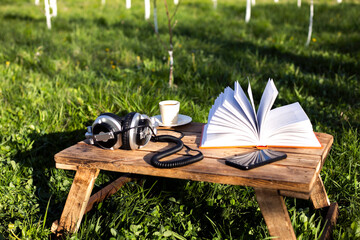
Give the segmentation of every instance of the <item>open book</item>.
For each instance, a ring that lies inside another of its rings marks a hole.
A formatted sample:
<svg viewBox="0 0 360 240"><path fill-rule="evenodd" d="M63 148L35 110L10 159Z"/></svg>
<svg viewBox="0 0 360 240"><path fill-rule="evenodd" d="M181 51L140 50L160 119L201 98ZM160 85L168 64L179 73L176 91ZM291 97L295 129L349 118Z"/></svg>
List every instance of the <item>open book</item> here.
<svg viewBox="0 0 360 240"><path fill-rule="evenodd" d="M261 98L259 106L256 113L250 82L248 86L248 99L238 82L235 82L234 90L228 87L219 95L211 109L208 116L208 122L203 129L200 148L227 147L244 147L255 146L260 147L264 146L283 147L298 147L321 148L321 145L313 131L312 125L308 117L298 102L270 110L278 94L278 92L272 79L269 79Z"/></svg>

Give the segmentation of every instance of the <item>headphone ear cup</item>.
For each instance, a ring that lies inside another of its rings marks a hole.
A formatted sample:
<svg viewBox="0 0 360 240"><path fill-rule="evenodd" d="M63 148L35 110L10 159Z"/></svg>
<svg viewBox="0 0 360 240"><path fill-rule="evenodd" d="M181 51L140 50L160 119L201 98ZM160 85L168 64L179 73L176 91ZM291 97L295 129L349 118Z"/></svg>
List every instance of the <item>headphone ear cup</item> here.
<svg viewBox="0 0 360 240"><path fill-rule="evenodd" d="M121 132L122 128L122 119L118 116L114 114L110 113L103 113L98 116L98 117L94 122L92 125L92 130L93 140L94 144L96 142L100 147L108 149L118 148L122 145L122 141L121 134L116 134ZM109 132L113 133L113 138L108 139L96 138L99 137L101 133L111 133Z"/></svg>
<svg viewBox="0 0 360 240"><path fill-rule="evenodd" d="M99 123L101 124L96 124L93 128L93 134L96 135L102 132L105 133L111 132L115 132L116 131L114 128L114 127L107 123ZM113 147L118 141L118 135L117 137L114 133L114 139L110 139L106 141L97 141L97 144L104 148L106 148L108 149Z"/></svg>
<svg viewBox="0 0 360 240"><path fill-rule="evenodd" d="M129 137L130 131L128 130L131 126L131 124L136 113L137 112L132 112L128 114L127 114L124 119L123 122L123 130L125 130L122 134L122 148L126 150L131 150L130 139L130 135Z"/></svg>

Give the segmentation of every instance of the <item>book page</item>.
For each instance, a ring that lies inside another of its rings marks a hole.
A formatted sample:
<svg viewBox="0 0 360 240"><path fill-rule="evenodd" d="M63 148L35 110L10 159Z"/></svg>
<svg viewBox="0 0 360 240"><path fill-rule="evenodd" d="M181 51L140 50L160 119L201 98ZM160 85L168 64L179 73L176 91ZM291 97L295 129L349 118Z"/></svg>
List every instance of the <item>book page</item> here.
<svg viewBox="0 0 360 240"><path fill-rule="evenodd" d="M257 132L253 125L247 116L246 112L244 111L245 109L238 103L240 102L236 100L236 92L231 89L232 88L226 88L228 89L228 93L224 99L222 106L229 111L229 113L237 119L237 124L243 128L247 128L248 130L248 134L251 135L258 136ZM246 100L248 102L247 97Z"/></svg>
<svg viewBox="0 0 360 240"><path fill-rule="evenodd" d="M256 126L258 133L259 131L259 127L257 118L256 113L255 105L254 103L252 91L251 86L249 81L248 83L248 90L247 90L250 101L251 101L252 111L255 118Z"/></svg>
<svg viewBox="0 0 360 240"><path fill-rule="evenodd" d="M233 90L229 87L227 87L224 92L220 94L220 96L216 99L215 104L211 110L209 114L208 120L208 124L213 122L212 120L215 116L218 117L218 122L219 120L220 119L224 119L224 125L227 125L238 126L241 128L248 128L247 125L247 119L245 119L244 113L242 113L241 107L237 104L233 96L234 95ZM234 112L238 113L240 114L235 115ZM228 127L231 128L231 126Z"/></svg>
<svg viewBox="0 0 360 240"><path fill-rule="evenodd" d="M236 118L230 113L219 108L217 112L215 113L210 122L208 122L211 126L214 125L220 125L229 129L229 131L240 130L243 132L247 132L249 135L249 131L247 126L243 124L239 124L237 119L233 119Z"/></svg>
<svg viewBox="0 0 360 240"><path fill-rule="evenodd" d="M320 148L321 144L317 138L314 132L308 132L310 131L302 132L294 132L288 131L290 132L280 134L271 138L271 144L268 144L268 146L289 147L302 147L307 148L305 147L314 148Z"/></svg>
<svg viewBox="0 0 360 240"><path fill-rule="evenodd" d="M274 109L270 111L266 122L264 126L264 133L270 131L274 132L278 131L278 129L291 124L303 121L306 121L310 119L308 117L298 102L279 107Z"/></svg>
<svg viewBox="0 0 360 240"><path fill-rule="evenodd" d="M232 130L225 126L221 125L210 124L206 124L206 132L203 132L202 141L208 143L209 140L218 138L217 142L217 146L224 146L224 143L225 144L232 146L240 146L238 140L241 139L245 141L247 141L246 145L250 145L249 143L251 143L254 147L258 139L253 139L249 137L247 133L242 131L243 130L236 129L232 129ZM225 143L231 140L230 144ZM225 139L220 138L225 136Z"/></svg>
<svg viewBox="0 0 360 240"><path fill-rule="evenodd" d="M298 102L291 104L274 109L270 111L262 132L261 139L269 145L288 146L318 147L321 146L313 131L312 125L308 117Z"/></svg>
<svg viewBox="0 0 360 240"><path fill-rule="evenodd" d="M249 146L255 146L256 142L250 140L246 135L240 134L234 134L234 132L230 133L207 133L208 131L208 124L206 124L204 128L200 147L228 147Z"/></svg>
<svg viewBox="0 0 360 240"><path fill-rule="evenodd" d="M223 132L232 132L238 134L243 134L252 138L257 137L257 133L253 129L250 123L241 108L237 102L234 98L234 91L228 86L222 94L217 98L213 107L210 111L208 119L208 133Z"/></svg>
<svg viewBox="0 0 360 240"><path fill-rule="evenodd" d="M201 145L203 147L223 147L228 146L255 145L258 141L258 137L246 115L234 97L234 91L228 86L219 96L215 101L213 106L209 112L208 121L204 128Z"/></svg>
<svg viewBox="0 0 360 240"><path fill-rule="evenodd" d="M251 128L253 129L254 135L255 133L258 137L258 130L257 121L256 117L255 110L251 105L243 90L238 82L236 81L234 85L235 85L234 97L237 102L240 106L242 110L246 117L246 118L250 125L251 123Z"/></svg>
<svg viewBox="0 0 360 240"><path fill-rule="evenodd" d="M208 121L209 123L211 119L214 114L220 105L221 101L222 101L223 95L224 93L222 92L215 100L215 101L212 107L209 112L208 117Z"/></svg>
<svg viewBox="0 0 360 240"><path fill-rule="evenodd" d="M278 92L276 88L272 79L269 79L261 98L259 106L257 113L257 116L259 127L260 134L261 136L262 126L266 120L266 118L273 105L276 98L278 94Z"/></svg>

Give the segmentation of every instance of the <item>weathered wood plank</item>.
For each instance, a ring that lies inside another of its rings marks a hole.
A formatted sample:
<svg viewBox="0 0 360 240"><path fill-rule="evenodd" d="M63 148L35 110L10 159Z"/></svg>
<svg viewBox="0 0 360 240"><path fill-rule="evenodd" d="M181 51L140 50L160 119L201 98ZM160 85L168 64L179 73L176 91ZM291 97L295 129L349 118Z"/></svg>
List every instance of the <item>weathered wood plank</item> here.
<svg viewBox="0 0 360 240"><path fill-rule="evenodd" d="M313 155L304 155L295 153L291 153L287 152L288 156L286 160L276 162L275 164L296 166L297 165L300 167L305 167L318 168L318 162L321 156ZM255 149L244 148L230 149L224 149L203 149L201 150L205 157L214 158L224 158L252 151ZM150 143L146 146L140 150L136 150L136 154L142 155L145 154L140 152L142 151L151 152L160 151L165 149L170 146L168 143L162 143ZM187 155L186 148L181 151L177 154L183 155ZM121 153L122 154L133 154L128 151ZM66 154L66 150L65 150L59 154L63 153ZM86 144L81 142L78 144ZM195 146L189 145L191 148ZM100 150L103 151L110 151L108 150ZM121 150L114 150L117 151L123 151ZM68 150L73 151L74 149ZM284 151L284 149L281 150Z"/></svg>
<svg viewBox="0 0 360 240"><path fill-rule="evenodd" d="M279 192L281 196L291 197L294 198L298 198L308 200L310 197L310 193L297 192L293 191L281 190Z"/></svg>
<svg viewBox="0 0 360 240"><path fill-rule="evenodd" d="M71 165L60 163L55 163L56 168L61 169L67 170L71 170L76 171L78 166L76 165Z"/></svg>
<svg viewBox="0 0 360 240"><path fill-rule="evenodd" d="M319 133L325 138L326 136L326 139L322 140L325 142L326 140L326 145L323 150L321 163L321 170L322 168L322 167L329 153L334 140L333 136L328 134L323 133Z"/></svg>
<svg viewBox="0 0 360 240"><path fill-rule="evenodd" d="M245 185L250 183L250 186L261 186L261 184L271 184L274 188L279 187L279 189L304 191L311 191L307 186L311 183L313 174L315 168L294 167L286 165L284 166L272 164L246 171L230 167L224 164L224 160L211 158L206 158L201 161L191 165L173 169L156 169L149 164L150 158L155 154L143 151L104 150L84 144L78 144L63 152L55 156L56 162L66 165L74 165L92 168L96 167L104 170L113 171L124 172L163 177L179 178L228 184ZM288 189L288 185L295 185Z"/></svg>
<svg viewBox="0 0 360 240"><path fill-rule="evenodd" d="M68 232L76 232L80 225L83 216L92 190L96 179L99 173L99 169L94 169L78 167L76 174L68 195L65 206L62 213L57 231L60 236L64 231Z"/></svg>
<svg viewBox="0 0 360 240"><path fill-rule="evenodd" d="M263 216L268 228L269 232L272 237L278 237L275 239L282 239L287 240L296 239L296 238L285 203L282 196L278 192L277 190L263 189L255 188L256 198L260 207Z"/></svg>
<svg viewBox="0 0 360 240"><path fill-rule="evenodd" d="M311 192L310 197L315 209L317 209L330 206L330 202L327 195L323 182L320 175L318 174L316 178L316 181Z"/></svg>
<svg viewBox="0 0 360 240"><path fill-rule="evenodd" d="M320 133L316 133L319 139L325 147L322 149L302 149L283 148L275 150L285 151L288 155L287 159L275 162L249 171L245 171L233 168L224 164L224 158L237 154L254 151L254 148L234 148L212 149L201 149L205 157L202 161L188 166L174 169L156 169L149 164L151 158L156 151L160 151L167 148L171 145L167 143L157 143L151 142L142 149L134 151L126 151L118 149L113 151L109 150L104 150L94 146L81 142L55 155L56 167L69 169L69 166L82 166L92 168L99 168L104 170L125 172L163 177L173 177L187 179L229 184L246 185L250 183L250 186L260 187L264 184L271 182L271 188L283 190L295 191L309 193L315 182L316 176L320 171L323 163L322 159L325 151L329 151L332 141L332 136L327 134ZM196 149L200 140L200 135L202 124L194 123L180 127L187 134L183 139L189 146ZM163 160L180 157L188 153L184 149L174 156L169 157ZM161 134L169 134L177 136L181 134L168 131L162 131Z"/></svg>
<svg viewBox="0 0 360 240"><path fill-rule="evenodd" d="M200 149L205 157L214 158L224 158L245 153L251 152L257 150L254 148L224 148L222 149ZM287 161L280 161L276 163L280 163L287 164L289 159L296 159L300 166L304 166L302 161L308 162L306 161L314 161L313 167L317 167L319 159L321 159L320 155L303 155L301 154L288 152L287 149L281 149L281 151L286 152L288 156ZM166 148L166 147L171 146L167 143L154 143L152 142L139 150L141 151L146 151L150 152L159 151ZM181 151L177 154L185 155L186 153L186 148ZM187 145L192 148L197 149L195 145L189 144Z"/></svg>
<svg viewBox="0 0 360 240"><path fill-rule="evenodd" d="M323 233L321 237L320 236L320 240L327 240L332 239L332 231L334 226L335 226L338 216L339 212L338 211L338 205L336 202L331 204L329 208L325 219L326 221Z"/></svg>

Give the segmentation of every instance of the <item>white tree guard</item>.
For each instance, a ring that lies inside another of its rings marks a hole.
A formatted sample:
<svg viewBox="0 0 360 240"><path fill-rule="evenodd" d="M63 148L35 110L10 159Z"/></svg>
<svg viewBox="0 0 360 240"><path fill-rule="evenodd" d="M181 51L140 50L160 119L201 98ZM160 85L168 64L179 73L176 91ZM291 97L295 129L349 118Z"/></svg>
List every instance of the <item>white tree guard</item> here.
<svg viewBox="0 0 360 240"><path fill-rule="evenodd" d="M45 13L47 26L48 29L51 29L51 18L57 16L57 0L44 0L45 9Z"/></svg>
<svg viewBox="0 0 360 240"><path fill-rule="evenodd" d="M308 38L307 39L306 46L308 46L310 44L312 32L313 23L314 9L313 0L310 0L310 9L309 24Z"/></svg>
<svg viewBox="0 0 360 240"><path fill-rule="evenodd" d="M56 17L57 15L57 0L50 0L50 7L52 11L51 13L51 17Z"/></svg>
<svg viewBox="0 0 360 240"><path fill-rule="evenodd" d="M337 3L342 3L342 0L337 0Z"/></svg>
<svg viewBox="0 0 360 240"><path fill-rule="evenodd" d="M157 13L157 8L154 4L153 14L154 12L154 24L155 32L158 33L159 32L158 29Z"/></svg>
<svg viewBox="0 0 360 240"><path fill-rule="evenodd" d="M147 21L150 17L150 0L145 0L145 18Z"/></svg>
<svg viewBox="0 0 360 240"><path fill-rule="evenodd" d="M179 0L174 0L174 4L176 5L179 4Z"/></svg>
<svg viewBox="0 0 360 240"><path fill-rule="evenodd" d="M171 51L168 51L169 57L169 64L172 65L174 64L173 55L173 51L169 50Z"/></svg>
<svg viewBox="0 0 360 240"><path fill-rule="evenodd" d="M252 0L251 2L253 7L254 6L256 5L256 0Z"/></svg>
<svg viewBox="0 0 360 240"><path fill-rule="evenodd" d="M274 0L275 3L278 3L280 1L278 0Z"/></svg>
<svg viewBox="0 0 360 240"><path fill-rule="evenodd" d="M217 9L217 0L212 0L213 4L213 8L216 9Z"/></svg>
<svg viewBox="0 0 360 240"><path fill-rule="evenodd" d="M131 7L131 0L126 0L126 9L130 9Z"/></svg>
<svg viewBox="0 0 360 240"><path fill-rule="evenodd" d="M48 29L51 29L51 20L50 7L49 0L44 0L45 6L45 11L46 21Z"/></svg>
<svg viewBox="0 0 360 240"><path fill-rule="evenodd" d="M247 24L250 20L251 16L251 0L247 0L246 3L246 8L245 21Z"/></svg>
<svg viewBox="0 0 360 240"><path fill-rule="evenodd" d="M105 5L106 1L107 0L102 0L101 3L103 5Z"/></svg>
<svg viewBox="0 0 360 240"><path fill-rule="evenodd" d="M298 0L297 3L297 5L300 9L301 5L301 0Z"/></svg>
<svg viewBox="0 0 360 240"><path fill-rule="evenodd" d="M40 0L35 0L35 5L39 5L40 4Z"/></svg>

